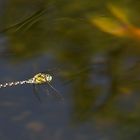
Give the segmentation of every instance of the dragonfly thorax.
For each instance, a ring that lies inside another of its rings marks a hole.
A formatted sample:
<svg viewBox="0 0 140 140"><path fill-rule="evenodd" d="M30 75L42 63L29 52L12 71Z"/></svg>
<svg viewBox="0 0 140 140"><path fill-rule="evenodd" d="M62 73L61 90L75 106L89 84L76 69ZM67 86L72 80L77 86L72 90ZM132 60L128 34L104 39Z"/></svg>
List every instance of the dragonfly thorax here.
<svg viewBox="0 0 140 140"><path fill-rule="evenodd" d="M53 81L52 80L52 76L49 74L40 73L36 74L33 78L33 83L36 84L41 84L49 82Z"/></svg>

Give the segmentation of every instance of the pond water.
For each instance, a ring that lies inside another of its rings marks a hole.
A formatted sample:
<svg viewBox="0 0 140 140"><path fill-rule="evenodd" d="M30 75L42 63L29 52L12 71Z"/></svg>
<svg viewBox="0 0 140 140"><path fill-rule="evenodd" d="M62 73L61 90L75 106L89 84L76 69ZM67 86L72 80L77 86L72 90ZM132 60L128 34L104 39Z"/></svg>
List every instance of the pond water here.
<svg viewBox="0 0 140 140"><path fill-rule="evenodd" d="M112 2L108 2L85 0L74 0L70 1L60 0L59 2L55 0L18 1L14 0L6 1L0 1L1 13L0 18L1 22L0 47L0 83L26 80L32 77L39 72L49 72L53 77L51 84L64 98L63 102L55 97L53 89L48 85L37 85L37 93L34 93L33 86L29 84L14 86L0 89L0 139L3 140L51 140L103 140L118 140L140 139L140 90L139 86L140 82L139 70L140 66L139 48L140 44L139 39L139 25L140 21L137 17L140 9L138 2L134 1L113 3L109 10L106 6ZM106 20L96 18L102 13ZM38 94L41 99L40 103L34 94ZM92 17L96 24L90 22ZM127 19L132 25L127 22L123 19ZM129 12L123 12L126 8ZM118 21L112 20L118 17ZM111 20L107 20L109 16Z"/></svg>

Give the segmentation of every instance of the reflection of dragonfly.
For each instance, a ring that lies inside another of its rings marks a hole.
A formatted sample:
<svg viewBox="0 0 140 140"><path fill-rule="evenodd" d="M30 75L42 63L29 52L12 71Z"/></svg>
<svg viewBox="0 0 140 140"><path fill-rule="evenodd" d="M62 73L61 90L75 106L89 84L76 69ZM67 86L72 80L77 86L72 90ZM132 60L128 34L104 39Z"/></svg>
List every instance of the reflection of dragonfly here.
<svg viewBox="0 0 140 140"><path fill-rule="evenodd" d="M18 85L29 84L33 84L34 90L35 91L36 91L36 86L37 85L47 84L51 87L54 92L56 97L61 98L59 99L63 100L63 97L61 95L50 83L52 80L52 76L49 74L43 73L39 73L34 76L34 77L27 80L19 81L12 82L8 82L3 84L0 84L0 88L4 88ZM39 101L41 101L39 95L38 97L38 93L37 95L36 92L35 93L35 94Z"/></svg>

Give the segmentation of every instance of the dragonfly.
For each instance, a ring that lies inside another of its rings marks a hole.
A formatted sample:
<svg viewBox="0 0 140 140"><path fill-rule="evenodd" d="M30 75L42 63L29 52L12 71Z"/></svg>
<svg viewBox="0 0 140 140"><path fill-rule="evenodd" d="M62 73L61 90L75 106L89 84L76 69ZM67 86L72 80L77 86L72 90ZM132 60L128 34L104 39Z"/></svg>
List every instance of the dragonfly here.
<svg viewBox="0 0 140 140"><path fill-rule="evenodd" d="M57 89L53 87L50 83L53 79L53 76L51 74L45 73L37 73L37 74L33 76L35 77L26 80L20 81L7 82L3 84L0 84L0 88L12 87L14 86L26 84L32 84L34 89L35 96L37 97L40 102L41 102L41 100L36 91L37 91L36 89L36 85L41 85L46 84L50 86L54 92L56 97L57 97L62 100L64 100L62 96L58 91Z"/></svg>

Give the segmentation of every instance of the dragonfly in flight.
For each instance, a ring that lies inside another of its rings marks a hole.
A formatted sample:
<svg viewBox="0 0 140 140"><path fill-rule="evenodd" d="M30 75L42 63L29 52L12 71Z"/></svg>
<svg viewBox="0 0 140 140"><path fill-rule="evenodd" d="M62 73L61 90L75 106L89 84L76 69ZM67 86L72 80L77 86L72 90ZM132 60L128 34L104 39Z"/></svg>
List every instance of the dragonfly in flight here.
<svg viewBox="0 0 140 140"><path fill-rule="evenodd" d="M49 83L51 82L53 78L52 75L51 75L47 73L39 73L34 76L34 77L27 80L19 81L12 82L8 82L3 84L0 84L0 88L4 88L9 87L20 85L27 84L32 84L34 88L34 92L35 90L36 92L36 85L48 84L52 89L54 92L56 97L60 98L62 101L63 99L62 95ZM40 102L41 102L41 100L37 93L35 92L35 96L37 97Z"/></svg>

